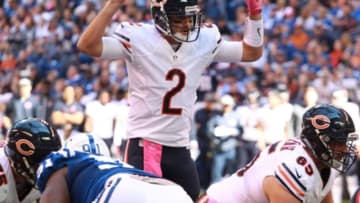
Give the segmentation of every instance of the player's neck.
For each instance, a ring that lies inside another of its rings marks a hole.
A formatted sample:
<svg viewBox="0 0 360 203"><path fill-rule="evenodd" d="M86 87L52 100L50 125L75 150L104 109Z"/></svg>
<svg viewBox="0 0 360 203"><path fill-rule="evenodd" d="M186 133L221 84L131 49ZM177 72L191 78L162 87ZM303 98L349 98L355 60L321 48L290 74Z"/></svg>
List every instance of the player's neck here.
<svg viewBox="0 0 360 203"><path fill-rule="evenodd" d="M175 52L176 51L180 48L180 47L182 43L179 42L172 38L173 37L163 35L164 39L168 42Z"/></svg>

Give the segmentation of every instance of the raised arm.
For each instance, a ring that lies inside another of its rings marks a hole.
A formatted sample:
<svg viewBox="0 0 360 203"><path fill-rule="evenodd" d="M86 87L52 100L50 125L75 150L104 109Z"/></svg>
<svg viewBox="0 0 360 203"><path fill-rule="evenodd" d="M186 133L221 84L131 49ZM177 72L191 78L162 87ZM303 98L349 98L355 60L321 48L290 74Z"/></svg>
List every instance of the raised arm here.
<svg viewBox="0 0 360 203"><path fill-rule="evenodd" d="M262 0L246 0L248 10L249 14L249 19L246 26L246 30L244 34L243 52L242 61L254 61L258 59L262 56L263 48L263 40L264 36L262 17Z"/></svg>
<svg viewBox="0 0 360 203"><path fill-rule="evenodd" d="M109 23L116 12L119 8L126 0L108 0L105 5L84 31L81 36L77 44L77 48L81 51L91 56L96 57L101 56L103 49L102 37L103 37L106 27Z"/></svg>
<svg viewBox="0 0 360 203"><path fill-rule="evenodd" d="M257 60L262 56L263 50L264 33L263 26L263 21L261 12L262 8L262 0L246 0L249 13L249 18L247 19L244 36L242 42L236 41L227 41L223 40L223 42L219 48L219 50L214 58L215 61L224 62L241 62L239 61L247 62L251 62Z"/></svg>

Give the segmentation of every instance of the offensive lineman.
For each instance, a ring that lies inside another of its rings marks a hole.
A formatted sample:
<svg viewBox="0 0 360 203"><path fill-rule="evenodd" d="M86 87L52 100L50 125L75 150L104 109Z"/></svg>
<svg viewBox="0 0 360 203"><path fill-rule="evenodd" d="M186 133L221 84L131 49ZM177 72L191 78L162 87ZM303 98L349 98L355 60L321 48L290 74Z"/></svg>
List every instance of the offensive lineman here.
<svg viewBox="0 0 360 203"><path fill-rule="evenodd" d="M341 172L347 171L356 159L357 152L354 141L358 140L358 136L355 132L354 124L350 116L345 110L329 105L320 105L310 108L303 116L303 128L299 139L295 138L278 142L271 145L266 148L246 166L231 176L221 181L210 186L206 192L206 195L197 202L202 203L264 203L271 202L312 203L333 203L331 189L335 177Z"/></svg>
<svg viewBox="0 0 360 203"><path fill-rule="evenodd" d="M22 139L20 135L17 142L10 141L0 148L0 203L30 203L40 198L40 192L34 188L35 184L35 171L33 170L28 173L21 169L26 168L30 169L34 162L37 154L33 152L37 142L30 142L26 139ZM7 137L9 140L9 136L16 136L23 134L30 136L29 128L35 129L38 134L43 136L44 140L43 143L48 151L55 151L61 149L61 144L60 139L51 139L50 137L58 138L56 131L45 121L38 119L24 119L26 120L21 120L13 124L9 131ZM24 159L20 156L15 154L10 150L6 150L8 145L10 145L18 149L19 153L30 157ZM8 157L13 155L13 159ZM47 142L47 140L51 140L51 142Z"/></svg>
<svg viewBox="0 0 360 203"><path fill-rule="evenodd" d="M35 182L41 192L40 203L65 203L69 202L84 203L94 202L139 203L153 202L162 203L174 202L175 203L193 203L189 195L178 185L172 182L115 160L108 156L101 156L82 151L84 144L88 146L87 139L77 141L72 144L78 151L67 148L60 150L61 146L60 138L56 131L48 124L44 121L39 119L24 119L14 124L11 128L8 135L8 141L5 147L5 152L15 171L30 186L34 186Z"/></svg>
<svg viewBox="0 0 360 203"><path fill-rule="evenodd" d="M23 170L16 170L19 168L15 162L8 158L5 149L6 142L1 144L0 153L0 203L31 203L39 199L40 199L40 191L34 188L34 182L24 177L23 175L28 176ZM70 138L66 143L66 147L75 150L83 151L88 153L105 155L110 157L110 153L105 143L99 138L91 136L93 135L80 134ZM58 137L55 135L56 131L46 122L39 119L25 119L14 124L9 132L12 137L18 132L30 135L35 128L38 133L45 135L51 135L53 132L54 138ZM34 143L30 143L24 139L22 142L20 138L21 144L22 152L28 154L32 153L32 148L35 147ZM60 149L61 145L50 145L42 142L49 151L55 151ZM29 157L28 164L32 164L33 159ZM52 139L52 143L56 143L57 139ZM11 155L11 151L8 151L8 155ZM15 144L10 142L10 145ZM14 145L19 147L21 145Z"/></svg>

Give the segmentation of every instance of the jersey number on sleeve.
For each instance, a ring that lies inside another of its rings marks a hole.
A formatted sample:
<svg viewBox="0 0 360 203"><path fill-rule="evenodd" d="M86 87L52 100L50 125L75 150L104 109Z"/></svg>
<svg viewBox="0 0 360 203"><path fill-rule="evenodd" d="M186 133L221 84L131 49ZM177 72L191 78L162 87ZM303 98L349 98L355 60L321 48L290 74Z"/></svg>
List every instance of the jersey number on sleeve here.
<svg viewBox="0 0 360 203"><path fill-rule="evenodd" d="M175 107L171 106L171 101L174 96L181 91L184 86L185 86L185 82L186 76L184 72L179 69L178 69L174 68L176 69L171 69L167 74L165 79L168 81L173 81L176 77L177 79L177 83L173 88L166 92L163 98L162 110L162 114L179 115L181 115L183 109L180 107Z"/></svg>

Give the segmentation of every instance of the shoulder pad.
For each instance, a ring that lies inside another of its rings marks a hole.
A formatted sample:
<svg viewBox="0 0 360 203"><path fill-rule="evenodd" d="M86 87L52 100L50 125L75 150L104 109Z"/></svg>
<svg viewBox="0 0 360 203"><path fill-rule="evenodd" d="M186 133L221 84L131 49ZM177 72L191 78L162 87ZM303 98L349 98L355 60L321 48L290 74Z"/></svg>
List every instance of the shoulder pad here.
<svg viewBox="0 0 360 203"><path fill-rule="evenodd" d="M132 32L135 29L143 26L143 24L141 23L135 23L127 22L123 22L119 24L115 30L115 33L124 33L124 34Z"/></svg>
<svg viewBox="0 0 360 203"><path fill-rule="evenodd" d="M213 35L217 37L215 38L219 39L221 36L220 32L217 26L218 25L208 23L204 23L202 26L202 31L208 33L210 34L208 35Z"/></svg>
<svg viewBox="0 0 360 203"><path fill-rule="evenodd" d="M275 170L275 176L284 187L294 196L301 201L303 201L305 197L306 192L310 189L308 184L310 184L315 181L314 174L314 170L316 170L312 164L312 161L307 157L301 155L294 157L291 161L290 159L286 159L277 166Z"/></svg>

